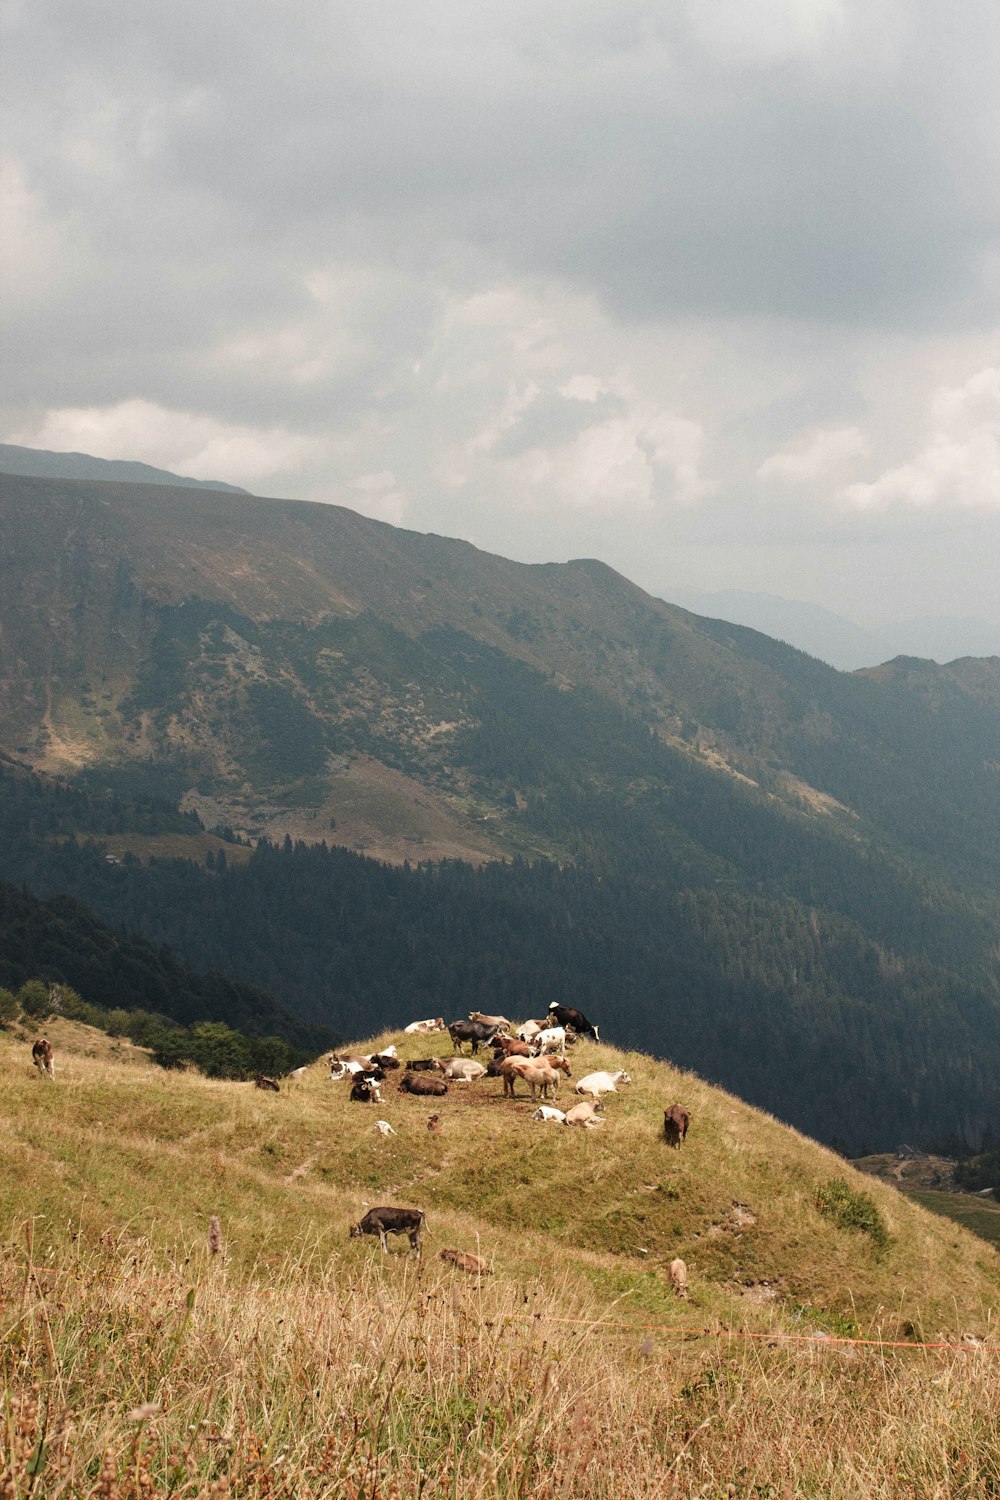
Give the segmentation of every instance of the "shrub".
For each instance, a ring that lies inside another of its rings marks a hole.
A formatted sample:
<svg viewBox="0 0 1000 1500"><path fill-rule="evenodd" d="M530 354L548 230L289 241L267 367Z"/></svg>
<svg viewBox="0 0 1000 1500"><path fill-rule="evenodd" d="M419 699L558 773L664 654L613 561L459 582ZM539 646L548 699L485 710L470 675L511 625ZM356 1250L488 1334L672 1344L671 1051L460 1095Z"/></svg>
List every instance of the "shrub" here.
<svg viewBox="0 0 1000 1500"><path fill-rule="evenodd" d="M843 1178L833 1178L817 1187L815 1205L820 1213L829 1218L840 1228L857 1230L868 1235L878 1250L884 1250L889 1244L888 1229L877 1206L867 1193L852 1188Z"/></svg>
<svg viewBox="0 0 1000 1500"><path fill-rule="evenodd" d="M22 985L17 997L26 1016L34 1018L43 1018L49 1015L53 1009L50 994L49 986L40 980L32 979Z"/></svg>
<svg viewBox="0 0 1000 1500"><path fill-rule="evenodd" d="M0 986L0 1026L17 1019L20 1013L20 1005L15 995L8 989Z"/></svg>

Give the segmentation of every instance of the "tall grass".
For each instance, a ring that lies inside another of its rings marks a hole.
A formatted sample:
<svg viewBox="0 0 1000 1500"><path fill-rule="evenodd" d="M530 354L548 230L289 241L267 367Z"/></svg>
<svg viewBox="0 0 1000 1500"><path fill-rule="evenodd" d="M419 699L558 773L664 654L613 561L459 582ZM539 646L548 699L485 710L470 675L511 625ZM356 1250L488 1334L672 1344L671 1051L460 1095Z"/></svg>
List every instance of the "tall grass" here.
<svg viewBox="0 0 1000 1500"><path fill-rule="evenodd" d="M508 1281L478 1283L429 1258L422 1263L363 1244L349 1266L326 1267L306 1239L265 1277L238 1275L205 1244L185 1259L166 1264L139 1240L108 1234L93 1244L76 1238L71 1264L54 1268L19 1227L1 1251L0 1352L6 1395L0 1430L0 1496L132 1500L153 1496L367 1497L371 1500L557 1500L641 1497L821 1497L838 1500L1000 1496L1000 1362L996 1344L960 1352L875 1351L817 1343L791 1347L733 1338L677 1344L654 1333L590 1326L587 1319L610 1316L607 1304L589 1304L564 1277L546 1293Z"/></svg>

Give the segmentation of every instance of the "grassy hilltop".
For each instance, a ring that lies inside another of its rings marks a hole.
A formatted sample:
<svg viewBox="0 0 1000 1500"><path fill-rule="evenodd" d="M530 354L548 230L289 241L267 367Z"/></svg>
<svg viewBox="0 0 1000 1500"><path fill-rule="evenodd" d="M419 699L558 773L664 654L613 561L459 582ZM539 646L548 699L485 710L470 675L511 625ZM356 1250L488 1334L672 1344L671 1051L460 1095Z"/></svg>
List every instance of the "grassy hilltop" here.
<svg viewBox="0 0 1000 1500"><path fill-rule="evenodd" d="M141 1495L516 1496L971 1496L1000 1495L999 1257L988 1247L739 1100L643 1055L579 1043L573 1073L625 1065L635 1083L607 1103L607 1125L590 1132L532 1123L529 1100L502 1100L498 1081L453 1087L445 1100L409 1099L389 1079L382 1107L353 1105L320 1063L280 1094L153 1069L139 1050L66 1021L51 1023L58 1073L53 1085L32 1072L26 1038L0 1033L0 1077L9 1111L0 1139L4 1225L0 1347L10 1402L1 1435L4 1495L136 1497ZM422 1265L346 1235L367 1205L384 1202L424 1207L429 1227ZM663 1106L677 1099L692 1111L691 1135L679 1152L658 1138ZM853 1335L960 1344L961 1352L873 1349L830 1340ZM493 1272L480 1286L437 1258L446 1245L485 1255ZM666 1266L678 1254L687 1262L691 1296L683 1302L670 1289ZM404 1056L429 1055L441 1039L395 1038ZM220 1218L225 1252L208 1254L210 1215ZM397 1133L383 1141L372 1127L381 1116ZM443 1118L438 1136L425 1129L432 1112Z"/></svg>

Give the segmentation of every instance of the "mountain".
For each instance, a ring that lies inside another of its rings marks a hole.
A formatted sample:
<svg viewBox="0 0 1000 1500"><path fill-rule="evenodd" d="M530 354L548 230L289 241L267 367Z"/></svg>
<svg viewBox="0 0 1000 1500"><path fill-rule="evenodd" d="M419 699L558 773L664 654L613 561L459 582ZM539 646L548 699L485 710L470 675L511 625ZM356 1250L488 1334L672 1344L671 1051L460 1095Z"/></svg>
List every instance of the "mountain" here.
<svg viewBox="0 0 1000 1500"><path fill-rule="evenodd" d="M812 1131L860 1147L962 1135L975 1145L996 1118L1000 1033L995 892L1000 876L996 755L1000 737L1000 661L925 662L904 658L849 676L756 631L696 616L653 598L595 560L531 567L481 553L467 544L395 529L340 508L200 491L8 477L0 499L0 747L11 759L109 798L157 794L212 826L271 841L222 870L173 860L128 820L114 835L137 863L118 869L76 845L71 829L19 803L0 853L0 872L45 895L60 888L176 949L190 962L265 981L297 1013L347 1032L392 1023L417 994L424 1014L499 1009L517 987L539 1004L580 994L629 1043L673 1055Z"/></svg>
<svg viewBox="0 0 1000 1500"><path fill-rule="evenodd" d="M927 616L888 622L869 629L820 606L764 593L736 590L709 592L667 590L667 595L695 612L746 626L786 642L845 672L873 666L898 655L928 658L942 664L964 657L1000 656L1000 625L974 617Z"/></svg>
<svg viewBox="0 0 1000 1500"><path fill-rule="evenodd" d="M123 483L180 486L195 489L209 489L241 494L248 493L239 487L219 481L203 481L180 476L141 462L118 460L108 460L77 452L57 452L0 443L0 473L55 479L86 480L108 480Z"/></svg>
<svg viewBox="0 0 1000 1500"><path fill-rule="evenodd" d="M666 1064L582 1041L574 1050L573 1071L626 1067L633 1081L605 1101L605 1125L588 1131L534 1122L529 1098L503 1099L498 1079L453 1087L444 1099L408 1098L389 1083L381 1106L357 1105L320 1063L280 1093L152 1068L137 1050L60 1019L45 1025L56 1049L56 1081L39 1080L30 1066L30 1036L0 1031L0 1081L8 1113L0 1140L0 1211L15 1229L0 1243L0 1283L10 1307L5 1388L13 1439L4 1450L12 1493L305 1495L634 1497L822 1494L830 1500L895 1500L899 1494L980 1497L996 1492L995 1389L1000 1263L993 1249L736 1099ZM377 1240L348 1231L375 1204L421 1207L425 1216L420 1260L395 1236L382 1256ZM692 1127L679 1151L662 1141L664 1100L687 1105ZM440 1258L447 1248L481 1256L488 1273L477 1277ZM426 1039L383 1034L360 1047L396 1045L410 1058ZM686 1263L686 1297L672 1287L670 1263ZM377 1113L394 1134L374 1130Z"/></svg>

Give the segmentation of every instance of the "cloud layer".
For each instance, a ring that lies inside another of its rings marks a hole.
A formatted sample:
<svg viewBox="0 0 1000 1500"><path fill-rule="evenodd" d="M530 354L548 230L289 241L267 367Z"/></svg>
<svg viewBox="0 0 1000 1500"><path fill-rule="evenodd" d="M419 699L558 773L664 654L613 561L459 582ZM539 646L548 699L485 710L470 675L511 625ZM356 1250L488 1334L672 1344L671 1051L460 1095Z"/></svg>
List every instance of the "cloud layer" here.
<svg viewBox="0 0 1000 1500"><path fill-rule="evenodd" d="M528 559L597 553L648 586L760 587L841 607L891 534L897 543L891 612L925 587L932 547L942 611L996 596L983 571L969 582L965 544L942 548L939 519L983 527L975 553L996 540L1000 183L998 179L1000 12L987 0L945 11L928 0L615 0L366 6L321 0L112 5L20 1L5 19L7 156L0 164L9 381L0 437L42 446L86 448L276 492L348 504L397 523L453 533Z"/></svg>

